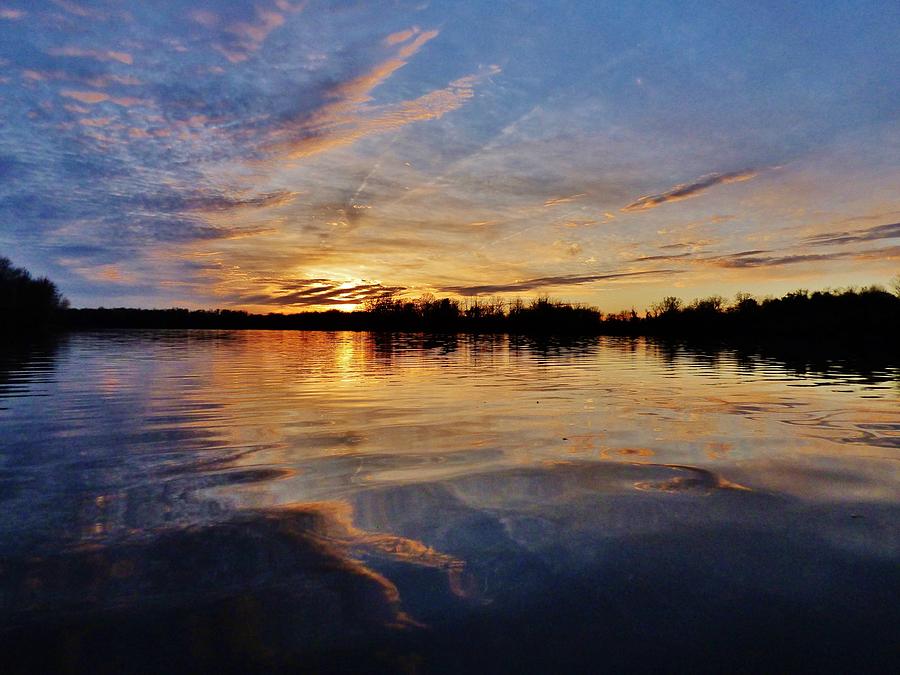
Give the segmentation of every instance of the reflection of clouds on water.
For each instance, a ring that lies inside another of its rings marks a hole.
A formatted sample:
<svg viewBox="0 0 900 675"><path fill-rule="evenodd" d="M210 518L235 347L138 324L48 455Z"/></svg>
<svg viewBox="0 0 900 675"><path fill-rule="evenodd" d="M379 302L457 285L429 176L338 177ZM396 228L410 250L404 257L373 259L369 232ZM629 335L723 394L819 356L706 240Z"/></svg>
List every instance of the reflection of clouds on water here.
<svg viewBox="0 0 900 675"><path fill-rule="evenodd" d="M871 377L795 373L769 362L754 370L728 352L699 356L642 340L530 341L525 338L272 332L177 332L73 334L59 351L3 366L0 454L0 596L32 639L53 641L65 627L42 618L70 611L87 630L80 645L126 659L115 647L151 638L239 663L287 668L334 643L359 644L359 658L386 653L385 670L396 673L398 660L448 658L448 670L518 664L521 670L581 669L596 659L625 671L627 654L656 666L714 642L752 659L751 638L768 639L761 626L783 626L797 638L791 653L811 652L824 640L861 655L898 618L884 600L884 588L896 581L897 462L888 456L897 433L896 400ZM543 659L552 652L562 659L551 668Z"/></svg>
<svg viewBox="0 0 900 675"><path fill-rule="evenodd" d="M459 477L447 481L376 488L359 493L353 500L359 526L414 538L465 561L472 590L463 606L432 588L394 577L407 603L426 610L416 616L435 629L462 630L469 636L484 631L484 644L525 651L537 659L561 658L557 650L574 649L561 660L574 666L627 656L644 658L650 669L669 663L692 669L691 647L713 658L740 658L748 670L810 658L809 664L831 667L855 659L870 664L888 656L885 639L898 615L883 591L900 581L892 561L900 554L900 539L892 525L898 515L896 504L811 502L766 492L751 491L719 475L691 467L611 462L602 464L568 461ZM823 643L834 645L841 653L832 664L821 660L814 647ZM756 652L757 641L783 645L775 651ZM505 643L498 635L517 636Z"/></svg>
<svg viewBox="0 0 900 675"><path fill-rule="evenodd" d="M118 667L159 672L192 668L296 668L330 649L357 641L371 646L395 632L419 628L419 624L404 612L396 585L360 561L352 551L365 549L404 563L440 569L456 579L461 573L461 563L416 542L390 535L373 535L353 528L346 504L306 504L270 512L247 513L220 523L200 527L170 528L115 540L106 545L81 546L43 557L3 558L0 574L0 641L4 655L0 661L15 670L53 672L68 669L96 672Z"/></svg>
<svg viewBox="0 0 900 675"><path fill-rule="evenodd" d="M739 657L749 669L809 661L814 666L854 663L863 667L886 657L887 635L897 620L896 604L885 601L884 588L900 581L893 562L899 551L896 505L815 503L741 488L718 474L692 467L626 462L563 461L359 490L350 500L298 504L234 514L212 524L149 530L35 557L8 557L0 561L0 642L6 661L51 671L64 665L93 670L137 664L140 668L359 669L395 672L413 656L426 672L476 668L540 671L554 665L578 669L599 663L624 667L636 657L649 668L694 666L697 652L714 659ZM823 642L840 648L838 660L827 662L812 647ZM758 652L760 640L783 641L784 650Z"/></svg>
<svg viewBox="0 0 900 675"><path fill-rule="evenodd" d="M571 461L546 463L539 467L517 468L467 475L443 481L372 488L353 497L356 524L368 530L389 531L427 542L439 550L465 559L472 570L477 565L479 540L488 548L500 545L486 525L483 531L474 528L467 536L470 548L453 546L449 532L471 518L503 522L507 533L518 521L552 523L543 537L520 537L531 548L545 548L551 556L570 555L577 557L583 550L576 532L586 536L616 539L653 536L683 528L731 526L747 529L792 530L795 535L823 537L839 543L848 529L872 535L870 553L880 555L900 551L900 532L885 537L881 529L891 521L883 519L898 508L889 502L813 502L766 491L755 490L739 481L697 467L624 461L601 463ZM872 515L862 528L848 516L860 510ZM819 474L818 480L854 480L849 476Z"/></svg>
<svg viewBox="0 0 900 675"><path fill-rule="evenodd" d="M635 339L538 340L503 336L439 336L344 333L189 331L122 332L71 335L61 350L10 364L0 412L4 430L0 501L11 516L0 523L6 548L87 537L91 541L131 530L220 520L234 509L343 498L372 487L448 479L468 474L559 461L654 461L716 471L741 484L820 499L885 499L893 479L879 458L896 444L896 413L888 391L871 400L861 398L894 371L856 375L844 371L799 377L776 363L723 352L697 352ZM818 482L803 479L824 463L843 465ZM828 386L790 388L800 381Z"/></svg>

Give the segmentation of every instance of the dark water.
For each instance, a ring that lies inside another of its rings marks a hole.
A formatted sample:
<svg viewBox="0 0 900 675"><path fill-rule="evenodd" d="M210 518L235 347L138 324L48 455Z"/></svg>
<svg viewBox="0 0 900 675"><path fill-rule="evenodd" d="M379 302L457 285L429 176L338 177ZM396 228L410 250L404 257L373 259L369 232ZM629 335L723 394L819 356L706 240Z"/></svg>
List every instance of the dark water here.
<svg viewBox="0 0 900 675"><path fill-rule="evenodd" d="M772 360L675 349L640 340L599 339L565 344L468 337L446 338L339 333L185 332L80 334L28 351L8 349L0 359L0 672L616 672L631 671L900 672L900 372L888 369L862 373L835 364L825 372L800 373Z"/></svg>

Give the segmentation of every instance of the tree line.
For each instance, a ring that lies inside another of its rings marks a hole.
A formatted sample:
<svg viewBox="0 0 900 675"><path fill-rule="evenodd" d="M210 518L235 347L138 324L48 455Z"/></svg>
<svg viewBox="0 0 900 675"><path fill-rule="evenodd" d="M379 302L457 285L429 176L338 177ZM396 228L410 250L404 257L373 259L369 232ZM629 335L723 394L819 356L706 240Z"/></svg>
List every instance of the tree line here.
<svg viewBox="0 0 900 675"><path fill-rule="evenodd" d="M854 343L892 347L900 334L900 276L895 279L893 293L879 286L819 291L796 290L779 297L758 298L741 292L732 301L716 295L687 302L675 296L665 297L643 312L631 310L605 314L595 307L553 300L545 296L529 300L435 298L432 294L413 299L390 294L368 300L360 310L349 312L334 310L313 312L254 314L239 310L214 310L110 308L72 309L51 280L34 277L5 258L0 258L0 304L6 330L24 332L54 328L77 330L115 328L162 329L166 328L352 330L436 332L465 332L560 335L649 335L674 338L823 341Z"/></svg>
<svg viewBox="0 0 900 675"><path fill-rule="evenodd" d="M431 332L463 332L531 334L636 335L722 339L804 339L882 342L888 344L900 336L900 295L875 286L858 289L815 291L797 290L776 298L758 298L742 292L730 301L718 295L686 302L672 295L654 303L643 313L632 310L604 314L597 308L539 297L531 300L476 299L468 301L427 296L413 300L390 295L368 301L360 311L346 312L334 310L317 312L254 314L236 310L192 310L184 309L148 310L123 308L71 309L64 313L64 324L71 329L108 328L178 328L356 330Z"/></svg>

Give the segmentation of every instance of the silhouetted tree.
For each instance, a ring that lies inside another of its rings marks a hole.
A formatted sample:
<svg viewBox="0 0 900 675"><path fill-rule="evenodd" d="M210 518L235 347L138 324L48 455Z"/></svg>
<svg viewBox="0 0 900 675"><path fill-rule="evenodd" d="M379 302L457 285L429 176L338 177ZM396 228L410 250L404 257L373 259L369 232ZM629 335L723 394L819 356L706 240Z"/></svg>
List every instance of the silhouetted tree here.
<svg viewBox="0 0 900 675"><path fill-rule="evenodd" d="M667 296L660 301L652 303L651 308L652 311L655 316L671 315L675 314L681 310L683 304L680 298L673 296Z"/></svg>
<svg viewBox="0 0 900 675"><path fill-rule="evenodd" d="M0 257L0 314L4 333L28 333L45 330L56 324L62 311L68 308L68 302L62 295L54 283L45 277L35 278L24 268L15 267L8 258Z"/></svg>
<svg viewBox="0 0 900 675"><path fill-rule="evenodd" d="M759 303L754 296L745 292L738 292L735 297L735 303L730 309L735 312L742 313L751 313L759 307Z"/></svg>

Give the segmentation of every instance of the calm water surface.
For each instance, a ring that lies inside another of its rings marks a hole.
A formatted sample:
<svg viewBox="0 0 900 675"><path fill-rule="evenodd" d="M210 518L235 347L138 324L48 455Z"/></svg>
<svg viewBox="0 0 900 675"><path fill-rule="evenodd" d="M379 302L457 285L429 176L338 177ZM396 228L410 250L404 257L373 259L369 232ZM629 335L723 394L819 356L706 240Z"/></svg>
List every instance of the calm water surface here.
<svg viewBox="0 0 900 675"><path fill-rule="evenodd" d="M644 340L597 339L571 344L542 344L503 337L439 337L307 332L132 332L71 335L53 346L0 356L0 642L10 669L63 668L98 671L197 669L416 672L639 670L897 670L900 617L900 372L890 369L860 374L836 364L826 372L800 373L774 360L669 348Z"/></svg>

